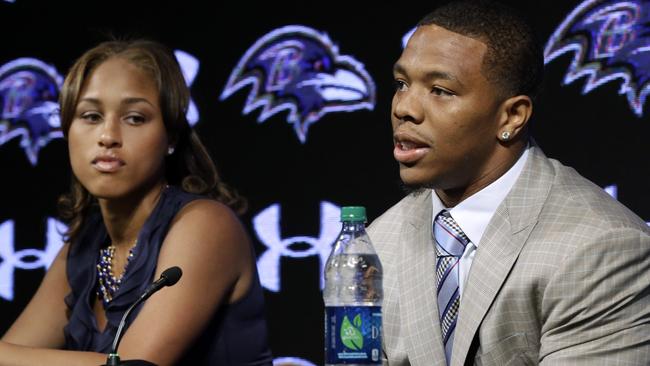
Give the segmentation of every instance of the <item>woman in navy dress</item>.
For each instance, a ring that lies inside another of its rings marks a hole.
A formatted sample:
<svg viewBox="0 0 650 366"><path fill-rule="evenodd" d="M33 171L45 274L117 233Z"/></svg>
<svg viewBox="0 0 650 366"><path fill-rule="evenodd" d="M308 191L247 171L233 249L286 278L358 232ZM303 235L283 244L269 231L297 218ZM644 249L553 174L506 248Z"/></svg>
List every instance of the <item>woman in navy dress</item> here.
<svg viewBox="0 0 650 366"><path fill-rule="evenodd" d="M189 92L173 53L160 44L150 41L104 42L77 59L66 79L60 96L62 129L67 139L73 174L71 192L60 200L64 216L69 222L67 240L31 301L0 342L0 365L99 365L104 363L123 313L164 270L173 266L181 267L184 275L176 285L160 290L132 313L118 351L122 359L142 359L161 365L270 365L262 291L256 270L254 253L248 237L234 212L242 208L240 199L222 183L205 149L191 129L185 117L189 101Z"/></svg>

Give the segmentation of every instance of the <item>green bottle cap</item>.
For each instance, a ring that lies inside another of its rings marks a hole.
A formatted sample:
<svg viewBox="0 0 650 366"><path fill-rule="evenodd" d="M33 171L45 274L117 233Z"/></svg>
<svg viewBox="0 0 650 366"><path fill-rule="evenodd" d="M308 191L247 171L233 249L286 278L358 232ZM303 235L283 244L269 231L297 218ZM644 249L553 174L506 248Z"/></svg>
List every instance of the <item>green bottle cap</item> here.
<svg viewBox="0 0 650 366"><path fill-rule="evenodd" d="M366 222L366 216L365 207L361 206L346 206L341 208L341 221L354 222Z"/></svg>

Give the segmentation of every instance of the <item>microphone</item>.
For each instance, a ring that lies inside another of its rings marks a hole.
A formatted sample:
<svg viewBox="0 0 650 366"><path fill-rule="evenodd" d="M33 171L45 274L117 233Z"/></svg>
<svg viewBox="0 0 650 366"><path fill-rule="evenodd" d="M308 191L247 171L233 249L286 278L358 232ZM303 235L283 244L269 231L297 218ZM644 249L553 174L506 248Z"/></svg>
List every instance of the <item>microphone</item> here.
<svg viewBox="0 0 650 366"><path fill-rule="evenodd" d="M178 282L182 275L182 271L179 267L175 266L164 270L159 279L152 283L144 292L125 312L121 320L113 342L111 352L108 356L105 366L117 366L121 365L120 359L117 351L122 335L123 328L129 315L135 307L147 299L157 291L166 286L172 286ZM147 364L151 365L151 363L146 362L143 364Z"/></svg>

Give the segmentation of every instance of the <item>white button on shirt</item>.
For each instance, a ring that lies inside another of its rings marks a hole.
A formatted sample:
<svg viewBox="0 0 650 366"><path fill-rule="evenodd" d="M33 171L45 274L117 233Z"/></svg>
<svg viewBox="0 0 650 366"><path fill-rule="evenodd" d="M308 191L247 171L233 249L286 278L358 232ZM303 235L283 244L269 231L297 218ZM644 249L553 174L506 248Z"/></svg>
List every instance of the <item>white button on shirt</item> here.
<svg viewBox="0 0 650 366"><path fill-rule="evenodd" d="M515 164L502 176L478 192L467 198L454 207L448 210L455 221L470 240L464 251L459 264L459 290L462 298L464 285L469 274L470 268L484 232L498 207L508 194L523 169L528 156L528 149L527 147ZM434 191L432 192L433 220L440 211L446 208ZM434 227L432 222L430 227Z"/></svg>

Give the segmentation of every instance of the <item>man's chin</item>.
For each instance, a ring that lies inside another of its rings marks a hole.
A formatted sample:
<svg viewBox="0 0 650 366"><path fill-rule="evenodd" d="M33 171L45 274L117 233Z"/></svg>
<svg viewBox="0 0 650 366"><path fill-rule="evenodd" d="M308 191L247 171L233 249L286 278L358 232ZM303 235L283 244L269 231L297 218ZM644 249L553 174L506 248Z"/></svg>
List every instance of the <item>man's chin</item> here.
<svg viewBox="0 0 650 366"><path fill-rule="evenodd" d="M434 189L436 178L436 176L416 167L408 167L400 164L400 169L401 189L407 194L420 194L430 189Z"/></svg>
<svg viewBox="0 0 650 366"><path fill-rule="evenodd" d="M419 195L425 192L430 189L434 189L433 188L431 184L423 183L418 183L420 182L415 183L409 182L402 180L400 189L401 188L403 192L407 195Z"/></svg>

